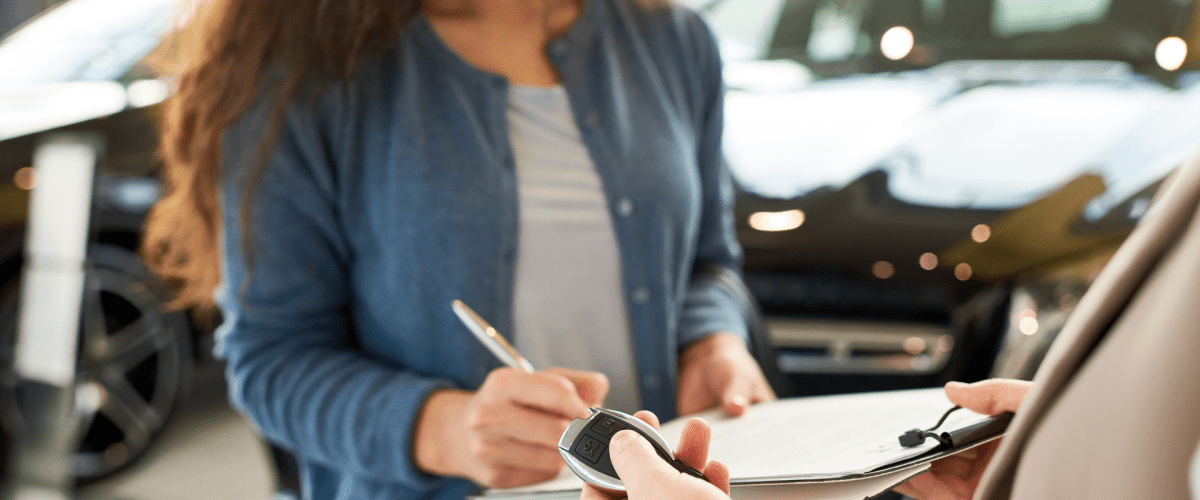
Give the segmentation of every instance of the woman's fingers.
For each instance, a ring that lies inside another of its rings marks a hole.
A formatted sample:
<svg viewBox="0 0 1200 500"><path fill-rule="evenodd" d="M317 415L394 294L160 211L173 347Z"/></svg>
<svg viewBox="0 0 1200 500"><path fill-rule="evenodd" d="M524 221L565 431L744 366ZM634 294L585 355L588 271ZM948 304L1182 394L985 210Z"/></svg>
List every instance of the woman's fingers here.
<svg viewBox="0 0 1200 500"><path fill-rule="evenodd" d="M556 445L573 418L587 418L590 414L589 407L580 393L580 387L592 397L603 398L607 382L602 375L592 376L585 372L537 372L532 374L508 368L500 368L492 371L464 408L460 422L465 453L455 466L454 471L488 487L518 486L553 478L563 466Z"/></svg>
<svg viewBox="0 0 1200 500"><path fill-rule="evenodd" d="M568 419L526 407L513 404L493 404L481 407L468 416L468 429L490 439L504 438L544 447L548 449L556 449L558 441L570 423Z"/></svg>
<svg viewBox="0 0 1200 500"><path fill-rule="evenodd" d="M553 367L545 371L563 376L574 384L576 391L585 404L591 407L598 407L603 406L603 402L610 388L610 384L607 376L599 372L571 370L559 367Z"/></svg>
<svg viewBox="0 0 1200 500"><path fill-rule="evenodd" d="M735 417L742 416L751 403L751 398L755 392L754 381L737 373L732 373L725 377L728 382L721 392L720 405L724 414L731 417ZM731 366L724 367L732 372L735 368Z"/></svg>
<svg viewBox="0 0 1200 500"><path fill-rule="evenodd" d="M548 448L510 439L499 438L480 442L475 452L477 456L492 467L517 469L553 475L557 475L565 465L557 448Z"/></svg>

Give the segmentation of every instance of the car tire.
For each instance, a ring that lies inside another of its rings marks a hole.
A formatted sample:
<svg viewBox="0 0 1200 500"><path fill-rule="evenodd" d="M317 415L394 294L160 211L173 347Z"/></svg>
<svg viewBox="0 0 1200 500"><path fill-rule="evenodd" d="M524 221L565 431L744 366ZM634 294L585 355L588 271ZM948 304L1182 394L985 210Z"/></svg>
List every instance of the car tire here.
<svg viewBox="0 0 1200 500"><path fill-rule="evenodd" d="M191 330L185 313L165 310L166 292L142 261L131 251L111 245L91 245L88 250L88 260L81 314L78 357L75 379L77 410L80 418L78 431L79 445L72 458L72 469L77 481L86 482L108 476L133 462L147 450L154 436L162 429L180 397L187 390L194 362ZM12 286L0 315L0 325L5 346L14 345L17 322L17 286Z"/></svg>

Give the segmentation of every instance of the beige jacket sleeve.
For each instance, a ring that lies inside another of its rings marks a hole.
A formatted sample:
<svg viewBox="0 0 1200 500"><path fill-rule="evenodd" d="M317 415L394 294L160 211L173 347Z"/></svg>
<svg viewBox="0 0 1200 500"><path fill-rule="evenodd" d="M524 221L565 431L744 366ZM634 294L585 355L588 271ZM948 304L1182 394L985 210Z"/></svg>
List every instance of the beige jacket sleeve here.
<svg viewBox="0 0 1200 500"><path fill-rule="evenodd" d="M1183 167L1149 214L1116 253L1071 316L1036 375L1035 383L976 491L976 500L1034 500L1055 499L1122 500L1134 498L1194 499L1196 445L1200 440L1200 177L1200 158Z"/></svg>

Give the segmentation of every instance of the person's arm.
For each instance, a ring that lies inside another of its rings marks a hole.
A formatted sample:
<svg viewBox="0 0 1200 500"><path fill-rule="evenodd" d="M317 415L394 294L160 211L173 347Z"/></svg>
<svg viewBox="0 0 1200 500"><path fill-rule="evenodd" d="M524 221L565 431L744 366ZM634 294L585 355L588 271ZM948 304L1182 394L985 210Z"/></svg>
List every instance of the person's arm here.
<svg viewBox="0 0 1200 500"><path fill-rule="evenodd" d="M731 177L723 158L721 147L723 126L724 90L720 59L715 38L703 21L695 14L687 13L686 21L690 27L701 90L701 112L697 119L700 130L697 158L703 193L703 207L698 236L696 260L692 279L685 298L679 330L680 360L680 378L677 408L680 414L686 414L719 405L728 416L740 416L749 404L776 398L760 369L748 350L747 320L737 299L716 280L703 278L699 272L704 266L720 266L736 272L740 270L742 250L737 240L733 212L735 193Z"/></svg>
<svg viewBox="0 0 1200 500"><path fill-rule="evenodd" d="M259 143L268 124L268 98L224 134L220 205L222 216L222 285L218 298L224 321L218 331L219 349L226 359L231 399L267 437L309 459L360 476L420 488L431 487L437 479L419 471L412 458L410 442L418 410L433 391L451 386L449 381L418 376L366 356L355 349L348 314L351 294L349 282L350 250L338 222L334 191L335 177L325 145L329 143L319 124L324 109L291 109L281 127L264 176L255 189L251 212L245 215L253 263L246 254L243 236L242 194L257 164Z"/></svg>
<svg viewBox="0 0 1200 500"><path fill-rule="evenodd" d="M972 497L986 468L999 445L998 440L973 449L935 461L929 470L898 487L894 490L919 500L966 500ZM944 387L947 397L954 404L980 414L989 415L1018 411L1028 391L1033 386L1032 382L1004 379L992 379L970 384L951 382Z"/></svg>
<svg viewBox="0 0 1200 500"><path fill-rule="evenodd" d="M337 119L339 107L327 101L321 109L291 110L273 148L268 170L255 191L246 234L251 235L252 264L242 243L241 194L248 176L236 167L253 163L267 114L259 108L226 133L224 147L226 171L221 191L223 262L223 285L219 301L224 317L218 342L227 362L231 399L268 438L313 461L355 476L417 488L435 488L441 476L466 477L487 485L501 480L530 482L554 476L563 465L552 448L572 417L588 415L587 406L602 399L607 386L589 374L540 372L529 374L497 369L478 392L456 391L450 381L417 375L361 351L356 345L348 312L353 306L349 278L352 257L335 205L337 180L331 161L339 155L329 147L339 136L321 121ZM510 434L526 436L525 442L498 450L492 445ZM426 453L449 443L463 444L452 457ZM580 393L599 399L584 402Z"/></svg>

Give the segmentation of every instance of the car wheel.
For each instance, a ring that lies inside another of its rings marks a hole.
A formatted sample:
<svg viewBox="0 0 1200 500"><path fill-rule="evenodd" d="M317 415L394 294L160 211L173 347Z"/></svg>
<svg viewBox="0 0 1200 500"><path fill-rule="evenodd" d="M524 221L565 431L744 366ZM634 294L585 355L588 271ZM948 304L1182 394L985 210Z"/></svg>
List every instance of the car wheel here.
<svg viewBox="0 0 1200 500"><path fill-rule="evenodd" d="M162 428L189 380L193 363L190 328L184 313L167 311L162 307L166 296L163 289L144 264L130 251L115 246L95 245L90 248L81 315L78 358L75 384L80 444L72 459L72 468L77 479L84 482L106 476L129 464L146 451L152 439ZM4 332L10 346L16 330L16 300L10 299L2 319Z"/></svg>

